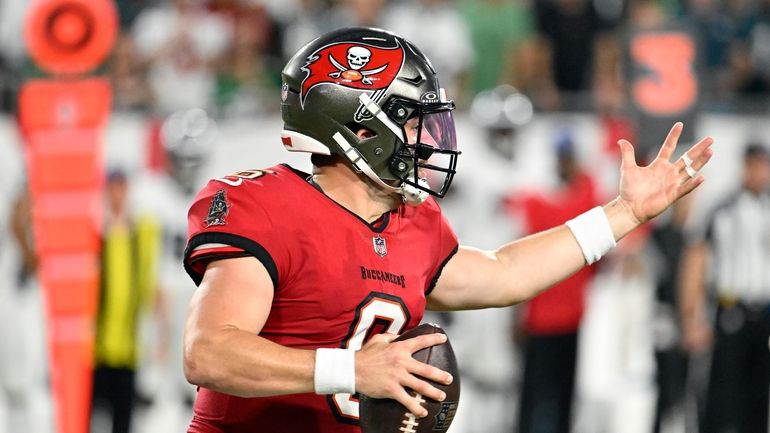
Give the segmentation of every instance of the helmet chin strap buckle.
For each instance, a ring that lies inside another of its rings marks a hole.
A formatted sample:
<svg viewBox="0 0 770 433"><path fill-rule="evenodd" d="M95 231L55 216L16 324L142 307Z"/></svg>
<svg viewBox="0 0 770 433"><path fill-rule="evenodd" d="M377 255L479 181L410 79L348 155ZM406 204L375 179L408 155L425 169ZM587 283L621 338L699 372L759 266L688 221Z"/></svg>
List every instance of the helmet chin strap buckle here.
<svg viewBox="0 0 770 433"><path fill-rule="evenodd" d="M411 206L416 206L426 201L430 194L425 190L416 187L410 184L402 183L401 190L404 203ZM426 189L430 188L428 181L424 178L419 178L418 183L421 186Z"/></svg>

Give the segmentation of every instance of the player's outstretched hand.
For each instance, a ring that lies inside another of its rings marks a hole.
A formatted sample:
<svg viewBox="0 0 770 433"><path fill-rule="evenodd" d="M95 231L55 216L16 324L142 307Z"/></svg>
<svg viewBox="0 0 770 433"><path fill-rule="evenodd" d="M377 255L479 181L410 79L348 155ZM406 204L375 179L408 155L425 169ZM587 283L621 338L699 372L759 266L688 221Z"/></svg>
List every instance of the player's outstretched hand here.
<svg viewBox="0 0 770 433"><path fill-rule="evenodd" d="M445 397L444 393L421 378L448 385L452 380L452 375L430 365L414 360L412 354L425 348L446 342L446 334L439 333L418 336L404 341L392 342L398 336L391 334L379 334L372 337L356 354L355 366L356 372L356 391L374 398L390 398L398 401L417 417L423 417L428 413L416 399L404 389L409 388L422 395L442 402Z"/></svg>
<svg viewBox="0 0 770 433"><path fill-rule="evenodd" d="M698 172L708 163L714 152L710 147L714 140L710 137L705 137L687 150L683 156L672 162L671 159L684 125L678 121L669 132L657 156L649 165L642 167L637 165L632 144L625 140L618 141L622 156L619 197L620 201L632 212L633 216L640 225L661 213L676 201L696 188L705 180ZM690 161L690 169L686 165L686 161Z"/></svg>

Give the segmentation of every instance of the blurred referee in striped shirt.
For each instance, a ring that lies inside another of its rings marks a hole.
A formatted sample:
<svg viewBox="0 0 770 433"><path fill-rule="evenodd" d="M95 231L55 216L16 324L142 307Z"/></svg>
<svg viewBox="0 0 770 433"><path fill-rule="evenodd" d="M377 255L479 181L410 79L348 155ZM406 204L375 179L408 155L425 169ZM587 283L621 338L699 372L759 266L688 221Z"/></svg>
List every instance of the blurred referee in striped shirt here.
<svg viewBox="0 0 770 433"><path fill-rule="evenodd" d="M770 181L770 152L761 144L749 144L744 152L742 185L740 189L731 194L713 211L703 232L692 237L685 252L681 277L681 298L682 328L685 348L691 353L702 353L711 348L711 368L701 433L768 433L768 392L770 384L770 198L767 192ZM716 305L716 315L711 314L708 305Z"/></svg>

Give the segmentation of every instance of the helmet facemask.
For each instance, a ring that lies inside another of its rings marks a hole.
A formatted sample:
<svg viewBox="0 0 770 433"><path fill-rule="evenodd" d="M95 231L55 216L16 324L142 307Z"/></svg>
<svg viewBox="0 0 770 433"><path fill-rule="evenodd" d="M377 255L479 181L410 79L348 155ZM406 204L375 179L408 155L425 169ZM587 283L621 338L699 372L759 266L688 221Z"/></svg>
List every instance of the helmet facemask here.
<svg viewBox="0 0 770 433"><path fill-rule="evenodd" d="M405 139L400 145L391 161L391 171L396 174L402 183L441 198L445 196L456 172L457 157L459 153L456 149L456 137L453 118L451 112L454 108L454 102L418 103L394 97L387 104L386 112L396 114L406 112L406 119L401 125Z"/></svg>
<svg viewBox="0 0 770 433"><path fill-rule="evenodd" d="M182 189L189 193L194 192L199 186L199 176L202 168L218 135L217 123L202 109L194 108L175 112L166 119L161 128L161 137L168 162L168 172Z"/></svg>

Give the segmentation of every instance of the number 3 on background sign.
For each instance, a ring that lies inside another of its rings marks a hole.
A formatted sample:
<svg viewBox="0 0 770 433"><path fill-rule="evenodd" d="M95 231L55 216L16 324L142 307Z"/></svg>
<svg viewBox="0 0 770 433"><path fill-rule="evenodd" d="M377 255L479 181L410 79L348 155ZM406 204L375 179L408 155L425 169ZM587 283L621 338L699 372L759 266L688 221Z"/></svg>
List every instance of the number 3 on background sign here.
<svg viewBox="0 0 770 433"><path fill-rule="evenodd" d="M375 332L385 332L393 334L400 334L411 319L403 301L399 297L377 292L371 292L358 306L349 333L343 343L343 348L355 350L359 350L367 339ZM328 400L333 412L342 420L359 420L359 400L354 395L341 393L329 396Z"/></svg>
<svg viewBox="0 0 770 433"><path fill-rule="evenodd" d="M697 101L698 83L694 70L696 50L694 40L687 33L671 31L642 34L632 38L630 52L635 72L631 90L633 99L638 106L648 114L661 117L677 115L690 110ZM639 74L639 70L645 71Z"/></svg>

